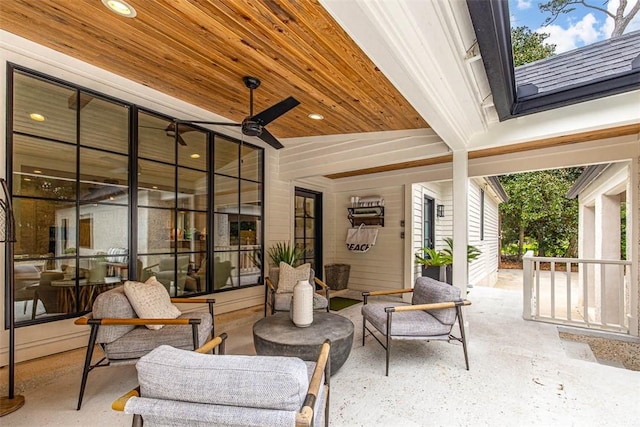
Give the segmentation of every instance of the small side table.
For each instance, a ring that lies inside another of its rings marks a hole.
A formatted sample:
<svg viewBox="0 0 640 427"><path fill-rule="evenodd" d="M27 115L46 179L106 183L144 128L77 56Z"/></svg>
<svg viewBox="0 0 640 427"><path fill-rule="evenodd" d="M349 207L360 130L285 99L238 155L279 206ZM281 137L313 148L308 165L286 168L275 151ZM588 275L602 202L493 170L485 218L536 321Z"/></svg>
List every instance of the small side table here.
<svg viewBox="0 0 640 427"><path fill-rule="evenodd" d="M344 364L350 353L353 341L354 325L352 321L337 314L322 312L314 312L314 321L309 327L302 328L295 326L289 317L289 313L278 313L262 319L253 325L253 335L255 351L259 355L284 356L295 356L307 361L316 361L322 343L328 338L331 342L330 360L332 376Z"/></svg>

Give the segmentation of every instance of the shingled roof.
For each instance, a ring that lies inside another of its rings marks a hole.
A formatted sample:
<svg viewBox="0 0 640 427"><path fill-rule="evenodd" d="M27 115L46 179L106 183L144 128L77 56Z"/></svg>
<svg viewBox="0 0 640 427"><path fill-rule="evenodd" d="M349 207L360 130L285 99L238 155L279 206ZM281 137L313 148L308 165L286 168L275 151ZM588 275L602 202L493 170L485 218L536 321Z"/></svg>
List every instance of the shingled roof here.
<svg viewBox="0 0 640 427"><path fill-rule="evenodd" d="M640 30L614 38L609 39L515 68L516 87L518 88L518 96L526 96L584 84L591 81L608 77L640 68Z"/></svg>

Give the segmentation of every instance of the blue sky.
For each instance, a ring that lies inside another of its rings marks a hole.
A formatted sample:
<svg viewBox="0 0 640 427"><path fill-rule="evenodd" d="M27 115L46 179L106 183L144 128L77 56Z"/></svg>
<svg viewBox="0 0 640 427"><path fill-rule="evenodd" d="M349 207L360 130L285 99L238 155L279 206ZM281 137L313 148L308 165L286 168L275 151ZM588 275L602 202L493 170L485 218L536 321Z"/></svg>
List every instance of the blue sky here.
<svg viewBox="0 0 640 427"><path fill-rule="evenodd" d="M562 15L551 25L545 27L541 26L549 14L540 12L538 5L543 0L509 0L509 8L512 27L519 26L527 26L533 31L547 33L551 36L545 41L556 45L556 53L560 53L600 41L609 38L613 25L613 20L602 12L579 5L575 5L575 10L569 14ZM640 12L627 28L625 33L640 29ZM616 10L620 0L609 0L605 7L611 11ZM588 3L602 7L605 2L604 0L592 0ZM627 10L631 8L636 0L628 0Z"/></svg>

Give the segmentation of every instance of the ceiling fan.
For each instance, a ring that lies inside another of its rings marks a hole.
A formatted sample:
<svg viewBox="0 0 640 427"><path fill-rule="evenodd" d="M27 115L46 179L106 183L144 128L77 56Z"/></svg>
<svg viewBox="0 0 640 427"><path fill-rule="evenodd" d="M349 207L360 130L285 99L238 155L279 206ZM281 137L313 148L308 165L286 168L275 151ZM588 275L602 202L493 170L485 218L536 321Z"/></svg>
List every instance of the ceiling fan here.
<svg viewBox="0 0 640 427"><path fill-rule="evenodd" d="M165 132L166 136L175 137L176 122L172 121L165 128L161 128L152 126L144 126L142 125L139 127L144 128L162 130ZM187 127L180 127L178 131L177 140L179 144L183 146L188 146L181 134L195 130Z"/></svg>
<svg viewBox="0 0 640 427"><path fill-rule="evenodd" d="M243 81L245 85L249 90L249 115L240 123L200 121L180 120L175 120L175 124L203 124L233 126L240 126L243 134L249 136L256 136L276 149L285 147L265 128L266 125L300 104L298 100L290 96L255 115L253 113L253 90L258 88L261 82L258 78L249 76L244 76ZM177 139L180 140L180 135Z"/></svg>

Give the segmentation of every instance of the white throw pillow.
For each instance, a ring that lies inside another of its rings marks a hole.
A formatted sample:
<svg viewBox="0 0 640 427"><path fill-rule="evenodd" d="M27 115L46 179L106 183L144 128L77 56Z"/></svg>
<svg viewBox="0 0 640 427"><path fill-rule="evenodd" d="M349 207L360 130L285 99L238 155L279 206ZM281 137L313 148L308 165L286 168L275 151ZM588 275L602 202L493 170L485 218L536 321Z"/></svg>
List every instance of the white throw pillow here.
<svg viewBox="0 0 640 427"><path fill-rule="evenodd" d="M126 281L124 285L124 291L129 301L139 318L169 318L173 319L178 317L182 314L179 309L171 303L170 297L168 292L162 283L158 282L154 275L144 283L131 281ZM164 325L146 325L147 328L155 330L161 329Z"/></svg>
<svg viewBox="0 0 640 427"><path fill-rule="evenodd" d="M305 280L309 281L311 268L310 263L303 264L295 268L284 262L280 262L280 269L278 282L277 293L289 293L293 292L293 288L297 283L298 281Z"/></svg>

